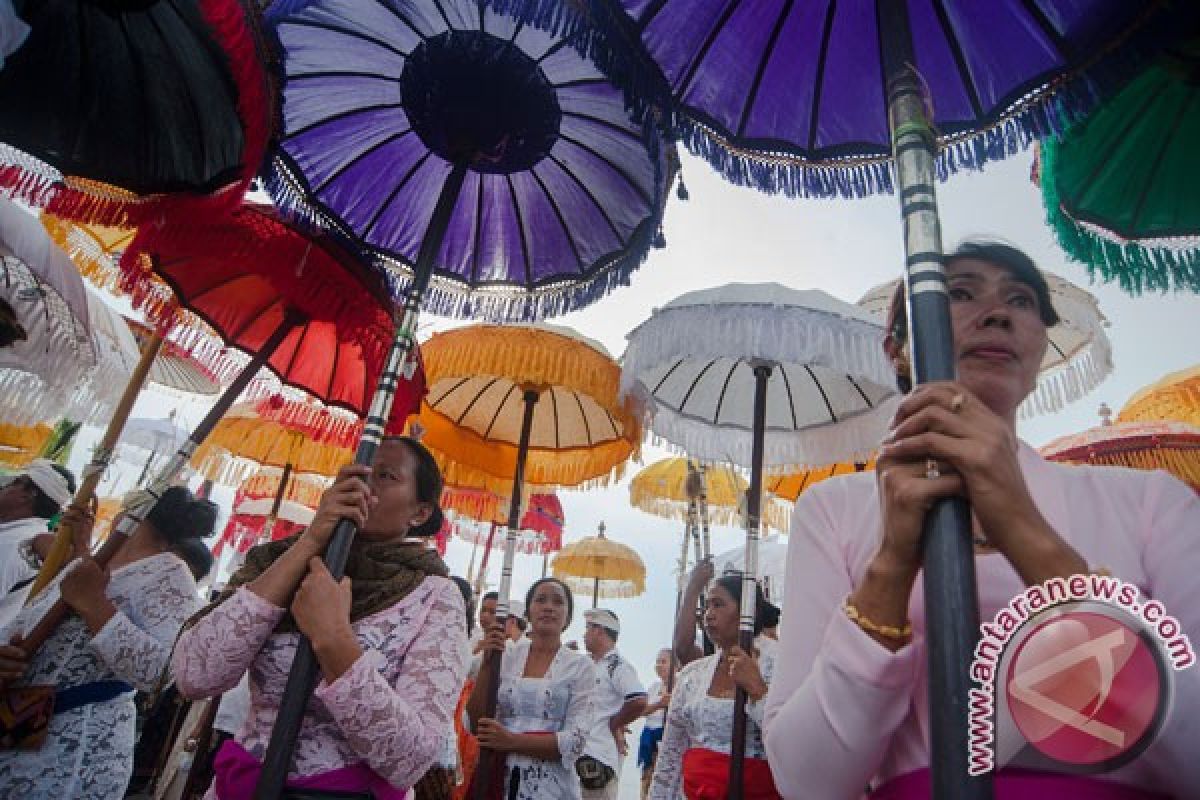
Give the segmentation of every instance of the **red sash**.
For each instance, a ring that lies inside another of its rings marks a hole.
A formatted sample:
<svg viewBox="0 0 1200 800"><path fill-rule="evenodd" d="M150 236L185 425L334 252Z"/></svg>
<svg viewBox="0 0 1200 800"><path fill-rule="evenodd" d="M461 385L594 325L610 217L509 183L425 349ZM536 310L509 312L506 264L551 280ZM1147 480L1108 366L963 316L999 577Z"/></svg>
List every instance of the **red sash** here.
<svg viewBox="0 0 1200 800"><path fill-rule="evenodd" d="M1004 768L995 774L993 782L996 800L1058 800L1062 798L1087 798L1091 800L1170 800L1166 796L1127 785L1087 776L1062 774L1017 768ZM931 772L927 767L897 776L869 794L870 800L927 800L932 794Z"/></svg>
<svg viewBox="0 0 1200 800"><path fill-rule="evenodd" d="M682 764L683 792L687 800L724 800L727 794L731 757L727 754L703 748L690 748L684 754ZM744 782L743 800L783 800L775 787L767 761L763 759L745 757L743 770Z"/></svg>

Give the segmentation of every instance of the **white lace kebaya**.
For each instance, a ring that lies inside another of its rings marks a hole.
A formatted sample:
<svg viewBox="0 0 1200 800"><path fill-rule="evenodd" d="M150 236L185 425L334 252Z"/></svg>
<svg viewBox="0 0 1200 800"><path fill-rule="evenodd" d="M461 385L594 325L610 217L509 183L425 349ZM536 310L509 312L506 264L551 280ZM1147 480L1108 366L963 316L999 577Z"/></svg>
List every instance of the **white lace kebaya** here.
<svg viewBox="0 0 1200 800"><path fill-rule="evenodd" d="M410 787L426 772L439 756L467 670L463 597L453 581L431 575L392 607L353 622L351 626L364 654L333 683L319 682L302 725L289 770L289 778L312 775L364 763L396 788ZM249 669L251 707L244 726L233 739L260 761L265 753L299 637L296 633L272 633L285 611L243 587L180 637L172 663L179 690L189 697L211 696L230 690ZM206 798L217 797L211 789Z"/></svg>

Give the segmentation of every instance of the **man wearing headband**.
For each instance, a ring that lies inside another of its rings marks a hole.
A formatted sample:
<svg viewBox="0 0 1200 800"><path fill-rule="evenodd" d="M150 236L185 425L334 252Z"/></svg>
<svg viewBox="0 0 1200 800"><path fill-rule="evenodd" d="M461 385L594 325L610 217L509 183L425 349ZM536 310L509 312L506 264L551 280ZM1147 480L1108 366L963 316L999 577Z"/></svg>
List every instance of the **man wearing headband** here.
<svg viewBox="0 0 1200 800"><path fill-rule="evenodd" d="M18 584L31 578L37 571L30 548L21 546L40 534L47 533L49 520L71 502L75 489L75 480L70 471L48 459L36 459L27 466L26 470L0 489L0 602Z"/></svg>

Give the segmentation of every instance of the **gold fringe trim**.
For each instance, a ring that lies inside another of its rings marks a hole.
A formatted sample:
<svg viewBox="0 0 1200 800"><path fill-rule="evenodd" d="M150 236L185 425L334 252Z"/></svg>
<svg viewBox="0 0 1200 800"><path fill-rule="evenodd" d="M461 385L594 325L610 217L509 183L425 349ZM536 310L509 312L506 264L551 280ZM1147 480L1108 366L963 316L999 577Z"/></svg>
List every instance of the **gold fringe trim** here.
<svg viewBox="0 0 1200 800"><path fill-rule="evenodd" d="M96 225L88 225L70 222L44 211L40 216L40 220L49 237L66 253L84 278L98 288L114 294L120 294L120 272L118 261L120 255L136 234L136 229L127 229Z"/></svg>
<svg viewBox="0 0 1200 800"><path fill-rule="evenodd" d="M31 462L53 434L53 427L44 423L28 426L22 426L0 423L0 465L12 468L23 468Z"/></svg>
<svg viewBox="0 0 1200 800"><path fill-rule="evenodd" d="M1136 393L1121 410L1117 417L1117 423L1133 422L1178 421L1200 427L1200 365L1170 374Z"/></svg>
<svg viewBox="0 0 1200 800"><path fill-rule="evenodd" d="M1165 470L1200 492L1200 441L1193 447L1178 448L1167 446L1156 446L1150 449L1120 452L1091 453L1066 459L1051 459L1077 464L1120 466L1143 470Z"/></svg>
<svg viewBox="0 0 1200 800"><path fill-rule="evenodd" d="M253 417L227 416L218 423L206 441L198 448L191 461L193 468L215 482L233 486L246 481L259 466L282 467L290 463L295 471L333 477L342 466L353 462L353 451L315 442L296 432L274 423Z"/></svg>
<svg viewBox="0 0 1200 800"><path fill-rule="evenodd" d="M777 497L794 503L805 490L818 483L832 477L864 471L873 471L876 459L872 458L862 467L852 462L843 462L821 467L808 469L776 475L767 475L764 480L764 490Z"/></svg>
<svg viewBox="0 0 1200 800"><path fill-rule="evenodd" d="M322 495L330 483L329 479L313 474L293 473L284 499L311 508L316 508L320 501ZM259 469L240 485L240 489L246 495L257 498L273 498L277 494L282 473L279 469Z"/></svg>

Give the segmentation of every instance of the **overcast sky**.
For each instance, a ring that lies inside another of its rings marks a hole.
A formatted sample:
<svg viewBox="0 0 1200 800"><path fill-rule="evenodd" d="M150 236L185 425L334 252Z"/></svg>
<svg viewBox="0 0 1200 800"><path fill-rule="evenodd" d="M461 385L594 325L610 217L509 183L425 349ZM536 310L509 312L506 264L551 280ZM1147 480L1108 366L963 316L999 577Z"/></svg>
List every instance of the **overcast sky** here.
<svg viewBox="0 0 1200 800"><path fill-rule="evenodd" d="M818 288L854 303L868 288L901 274L902 243L897 200L892 195L860 200L787 200L728 185L703 162L684 155L683 175L691 196L687 203L671 198L666 214L667 249L653 251L627 288L620 289L587 310L556 319L605 344L615 356L624 350L624 335L659 306L683 292L730 282L774 281L796 288ZM1115 368L1111 376L1090 395L1058 413L1021 424L1021 435L1033 445L1095 425L1101 400L1118 409L1136 390L1166 373L1196 364L1200 297L1151 294L1136 299L1109 285L1091 286L1111 324ZM611 537L637 548L648 568L647 594L640 599L608 602L626 624L620 646L649 682L654 651L668 642L675 591L673 572L681 526L631 509L628 504L627 479L606 490L560 493L567 516L567 541L592 534L602 518ZM1006 238L1029 252L1040 266L1087 287L1088 275L1079 264L1068 263L1045 224L1040 195L1028 180L1031 158L1028 152L975 174L957 176L938 190L947 249L964 236L981 234ZM162 416L177 404L186 423L195 423L203 413L204 404L158 393L140 399L135 415ZM518 555L517 594L540 572L541 558ZM455 540L447 556L452 570L465 574L471 546ZM714 549L718 552L741 545L743 535L729 527L714 531ZM75 450L72 466L79 469L96 434L91 430ZM642 454L643 465L666 456L668 452L647 445ZM569 636L580 638L583 624L578 614ZM125 468L125 483L136 477L136 469ZM232 491L220 491L217 499L229 502ZM438 320L433 330L453 326ZM580 598L579 607L590 605L590 598ZM497 576L499 558L494 559L492 573ZM629 476L640 467L630 464Z"/></svg>

